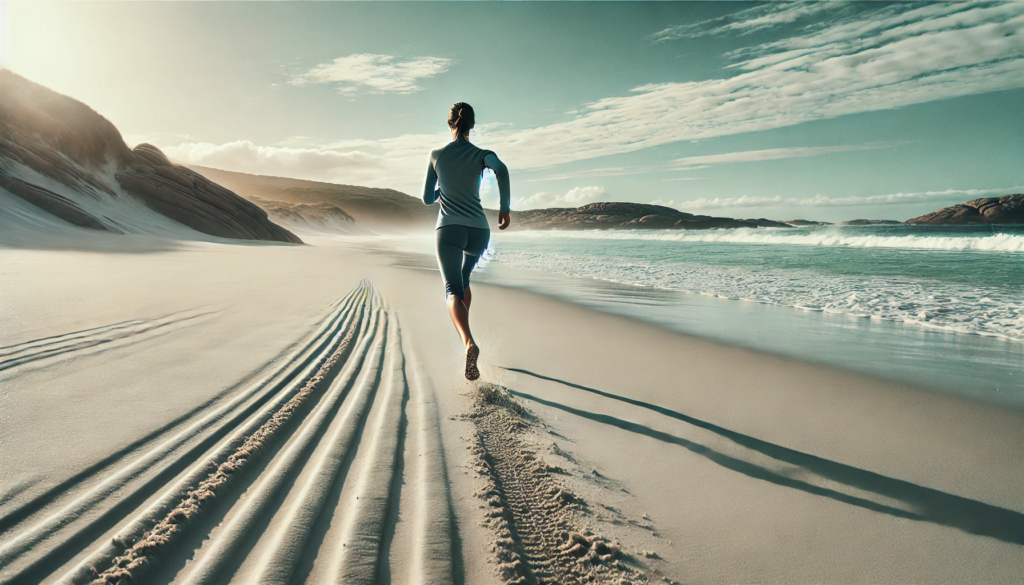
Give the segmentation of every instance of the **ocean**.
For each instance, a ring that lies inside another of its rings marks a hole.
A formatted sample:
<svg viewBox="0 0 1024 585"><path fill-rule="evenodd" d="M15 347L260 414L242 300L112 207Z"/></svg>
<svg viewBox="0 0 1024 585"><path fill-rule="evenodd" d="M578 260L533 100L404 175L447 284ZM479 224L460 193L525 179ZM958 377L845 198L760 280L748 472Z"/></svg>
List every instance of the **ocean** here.
<svg viewBox="0 0 1024 585"><path fill-rule="evenodd" d="M830 226L784 229L730 229L699 231L534 231L494 233L485 264L474 274L475 281L524 288L602 310L645 320L666 328L723 342L983 399L1024 406L1024 226L981 226L947 227L896 225L888 226Z"/></svg>

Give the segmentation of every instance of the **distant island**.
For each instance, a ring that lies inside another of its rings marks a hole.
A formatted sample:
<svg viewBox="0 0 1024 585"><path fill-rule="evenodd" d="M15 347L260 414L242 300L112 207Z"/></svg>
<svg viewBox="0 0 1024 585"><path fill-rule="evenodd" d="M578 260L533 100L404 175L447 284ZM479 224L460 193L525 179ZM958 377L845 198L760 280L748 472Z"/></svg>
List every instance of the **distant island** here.
<svg viewBox="0 0 1024 585"><path fill-rule="evenodd" d="M575 208L552 208L521 211L512 214L512 227L519 229L696 229L755 227L793 227L786 223L765 219L738 219L689 214L665 206L622 202L598 202Z"/></svg>

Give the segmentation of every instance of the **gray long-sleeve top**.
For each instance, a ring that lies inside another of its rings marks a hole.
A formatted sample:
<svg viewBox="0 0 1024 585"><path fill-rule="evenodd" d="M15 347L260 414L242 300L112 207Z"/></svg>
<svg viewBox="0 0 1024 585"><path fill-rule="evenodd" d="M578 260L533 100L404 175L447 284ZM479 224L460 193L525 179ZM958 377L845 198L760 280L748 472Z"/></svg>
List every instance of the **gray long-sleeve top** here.
<svg viewBox="0 0 1024 585"><path fill-rule="evenodd" d="M439 202L440 208L436 229L449 224L489 229L480 200L479 192L481 178L484 167L492 169L496 176L499 192L501 213L510 213L510 182L507 168L492 151L480 149L467 140L461 138L431 152L423 194L423 202L428 205Z"/></svg>

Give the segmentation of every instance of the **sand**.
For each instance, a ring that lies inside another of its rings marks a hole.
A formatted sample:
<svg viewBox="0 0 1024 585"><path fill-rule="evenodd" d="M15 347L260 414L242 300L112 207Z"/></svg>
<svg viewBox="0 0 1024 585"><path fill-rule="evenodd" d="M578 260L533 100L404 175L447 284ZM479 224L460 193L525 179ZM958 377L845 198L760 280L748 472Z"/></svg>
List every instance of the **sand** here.
<svg viewBox="0 0 1024 585"><path fill-rule="evenodd" d="M167 583L446 583L563 582L592 574L598 582L803 583L1014 583L1024 571L1024 412L692 338L519 290L474 284L473 326L482 350L480 381L464 380L459 341L448 319L437 271L407 268L364 238L305 238L312 246L252 245L93 237L89 252L64 245L0 250L0 582L124 582Z"/></svg>

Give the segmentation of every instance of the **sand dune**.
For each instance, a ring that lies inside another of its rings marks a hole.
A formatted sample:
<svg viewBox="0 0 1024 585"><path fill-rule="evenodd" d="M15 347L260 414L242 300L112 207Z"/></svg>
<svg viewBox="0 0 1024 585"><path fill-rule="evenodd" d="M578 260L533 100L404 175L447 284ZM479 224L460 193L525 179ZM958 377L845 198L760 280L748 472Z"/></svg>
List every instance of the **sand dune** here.
<svg viewBox="0 0 1024 585"><path fill-rule="evenodd" d="M26 239L14 240L19 234L4 233L4 241L32 246L34 233L45 223L56 223L58 231L68 232L63 245L71 247L95 231L119 234L143 234L184 239L229 238L301 243L295 235L268 220L262 209L190 169L171 163L156 146L141 144L130 150L113 124L81 102L57 93L4 69L0 71L0 193L22 200L16 204L0 197L0 225L7 231L29 232Z"/></svg>

